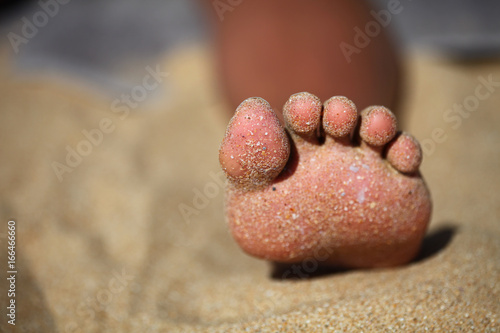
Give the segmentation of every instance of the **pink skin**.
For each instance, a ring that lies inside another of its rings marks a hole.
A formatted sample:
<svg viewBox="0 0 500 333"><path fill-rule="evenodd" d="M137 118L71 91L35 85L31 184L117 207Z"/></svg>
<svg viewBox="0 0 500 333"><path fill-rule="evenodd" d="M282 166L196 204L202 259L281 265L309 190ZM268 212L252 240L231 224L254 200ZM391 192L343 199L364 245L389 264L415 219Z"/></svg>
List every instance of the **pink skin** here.
<svg viewBox="0 0 500 333"><path fill-rule="evenodd" d="M251 255L276 262L291 263L313 258L320 264L350 267L385 267L408 263L418 252L430 218L431 210L430 195L418 171L422 156L418 142L406 133L396 136L396 119L388 109L378 106L368 108L361 113L359 135L362 141L360 146L353 145L351 138L356 136L354 132L359 118L355 105L345 97L332 97L322 105L317 97L307 92L292 95L284 107L283 113L290 140L268 103L258 98L248 99L242 103L231 121L220 149L220 162L229 180L226 195L226 213L231 233L242 249ZM386 149L387 159L382 158Z"/></svg>
<svg viewBox="0 0 500 333"><path fill-rule="evenodd" d="M230 181L241 186L252 187L267 184L278 176L286 164L290 153L289 142L285 131L270 106L265 100L258 98L249 98L240 104L229 124L221 146L219 157L221 165Z"/></svg>

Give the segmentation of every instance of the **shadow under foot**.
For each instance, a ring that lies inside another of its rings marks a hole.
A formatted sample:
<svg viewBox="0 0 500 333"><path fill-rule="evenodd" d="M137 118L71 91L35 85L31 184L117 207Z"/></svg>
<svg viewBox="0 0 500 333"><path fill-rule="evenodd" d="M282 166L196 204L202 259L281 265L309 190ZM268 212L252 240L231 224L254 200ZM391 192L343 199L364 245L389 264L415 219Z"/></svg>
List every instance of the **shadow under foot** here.
<svg viewBox="0 0 500 333"><path fill-rule="evenodd" d="M311 267L310 263L303 262L301 263L288 264L280 263L272 263L271 278L275 280L299 280L320 278L326 276L344 273L355 270L360 270L362 269L357 269L334 266L316 265ZM455 225L448 224L437 229L426 235L422 243L421 249L419 253L408 265L424 261L436 255L448 246L458 229Z"/></svg>

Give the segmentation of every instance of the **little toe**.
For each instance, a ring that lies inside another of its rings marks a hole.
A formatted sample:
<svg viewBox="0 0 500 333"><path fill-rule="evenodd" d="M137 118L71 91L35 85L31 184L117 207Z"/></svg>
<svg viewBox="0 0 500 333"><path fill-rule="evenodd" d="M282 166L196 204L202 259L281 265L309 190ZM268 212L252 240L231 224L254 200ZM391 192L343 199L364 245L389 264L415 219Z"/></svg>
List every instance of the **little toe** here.
<svg viewBox="0 0 500 333"><path fill-rule="evenodd" d="M227 177L234 184L249 189L265 185L278 176L288 161L290 150L289 140L284 129L269 104L263 98L249 98L241 103L230 122L219 150L219 161Z"/></svg>
<svg viewBox="0 0 500 333"><path fill-rule="evenodd" d="M399 171L403 173L413 173L417 171L422 161L422 151L419 143L414 137L404 132L398 135L396 139L391 142L388 146L387 155L387 160Z"/></svg>
<svg viewBox="0 0 500 333"><path fill-rule="evenodd" d="M354 103L344 96L335 96L324 102L323 123L323 127L326 133L335 139L335 141L346 144L350 144L350 136L356 125L358 117L357 109Z"/></svg>
<svg viewBox="0 0 500 333"><path fill-rule="evenodd" d="M382 106L372 106L362 111L361 115L360 136L362 140L362 146L370 148L378 152L380 152L383 146L392 140L396 134L397 126L397 122L393 113L388 109Z"/></svg>
<svg viewBox="0 0 500 333"><path fill-rule="evenodd" d="M307 92L301 92L291 96L285 104L283 108L283 114L285 125L290 131L292 135L295 134L307 141L313 142L317 142L318 136L318 131L321 118L322 107L320 99L314 95Z"/></svg>

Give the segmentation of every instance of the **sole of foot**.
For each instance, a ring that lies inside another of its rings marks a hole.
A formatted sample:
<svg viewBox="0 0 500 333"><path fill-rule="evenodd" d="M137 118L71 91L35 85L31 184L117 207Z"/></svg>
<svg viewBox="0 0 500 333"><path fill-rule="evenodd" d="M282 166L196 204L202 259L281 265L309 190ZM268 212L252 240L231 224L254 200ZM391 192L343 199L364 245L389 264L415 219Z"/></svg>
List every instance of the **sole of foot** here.
<svg viewBox="0 0 500 333"><path fill-rule="evenodd" d="M397 131L396 118L390 110L381 106L371 106L359 114L353 102L342 96L332 97L323 103L314 95L304 92L290 96L283 109L284 128L269 104L261 98L250 98L241 103L229 124L219 152L219 159L228 179L225 206L227 219L232 235L244 251L253 256L280 263L293 263L312 259L319 265L332 265L361 268L397 266L409 262L417 255L429 222L432 208L430 194L418 170L422 160L422 153L418 142L409 134Z"/></svg>

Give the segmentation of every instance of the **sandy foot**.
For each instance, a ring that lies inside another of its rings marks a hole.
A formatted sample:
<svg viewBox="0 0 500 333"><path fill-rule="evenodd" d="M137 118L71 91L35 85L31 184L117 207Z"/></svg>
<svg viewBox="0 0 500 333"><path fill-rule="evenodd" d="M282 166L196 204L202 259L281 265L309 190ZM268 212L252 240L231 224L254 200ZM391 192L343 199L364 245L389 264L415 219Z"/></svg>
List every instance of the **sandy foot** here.
<svg viewBox="0 0 500 333"><path fill-rule="evenodd" d="M305 92L292 95L284 106L283 113L286 130L281 124L269 104L261 98L250 98L241 103L229 125L220 148L220 163L229 180L226 196L226 214L233 237L246 252L254 256L273 261L291 263L312 258L321 263L352 267L380 267L400 265L411 260L418 252L431 215L430 194L418 170L422 159L421 149L417 141L409 134L398 132L396 118L390 110L381 106L372 106L362 111L360 116L353 102L342 96L333 97L323 103L315 96Z"/></svg>

